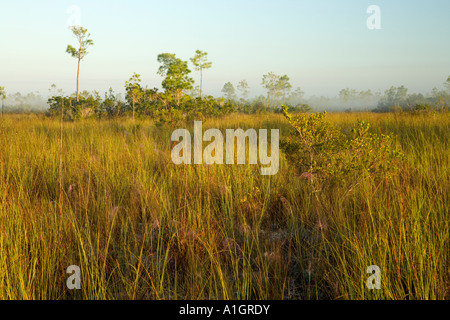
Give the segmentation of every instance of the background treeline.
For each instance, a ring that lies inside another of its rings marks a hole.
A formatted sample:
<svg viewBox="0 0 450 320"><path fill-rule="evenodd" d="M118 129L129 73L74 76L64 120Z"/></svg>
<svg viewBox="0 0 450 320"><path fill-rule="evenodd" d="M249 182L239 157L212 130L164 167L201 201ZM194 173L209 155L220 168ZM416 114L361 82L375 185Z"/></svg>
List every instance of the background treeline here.
<svg viewBox="0 0 450 320"><path fill-rule="evenodd" d="M61 115L62 109L66 120L74 120L84 118L108 118L125 116L138 117L152 117L163 123L169 122L174 124L183 119L195 118L199 119L239 112L251 114L265 112L282 113L282 105L288 106L291 112L324 111L366 111L371 110L377 112L404 111L422 112L447 110L450 103L450 75L444 84L444 91L434 88L430 94L408 94L408 90L404 86L392 87L384 92L360 91L348 88L340 90L338 98L319 97L315 96L305 99L303 90L299 87L294 89L287 75L278 75L272 72L263 75L261 83L267 94L248 99L251 89L246 80L240 81L236 86L230 82L225 83L222 89L223 97L203 96L203 73L212 67L213 63L208 60L208 53L197 49L194 56L187 61L181 59L172 53L161 53L156 57L160 66L157 72L163 79L161 83L162 89L142 87L140 75L135 73L125 83L125 100L111 89L102 96L98 91L90 92L80 91L80 65L88 53L88 49L95 45L88 30L80 26L73 26L71 30L77 41L77 46L67 45L66 53L77 60L76 93L66 97L54 84L50 89L50 96L47 102L47 115L52 116ZM4 87L0 87L1 112L8 111L20 112L46 109L40 96L31 94L24 97L19 93L7 95ZM195 71L199 73L199 85L195 86L195 82L191 75L190 63Z"/></svg>
<svg viewBox="0 0 450 320"><path fill-rule="evenodd" d="M8 94L7 95L5 91L4 100L0 102L2 105L3 112L8 113L24 113L29 112L44 111L48 109L47 101L37 92L24 94L17 92L13 94ZM0 92L0 100L2 100L2 96Z"/></svg>
<svg viewBox="0 0 450 320"><path fill-rule="evenodd" d="M440 90L436 88L428 94L407 93L406 87L393 87L383 93L368 91L359 91L352 89L342 89L338 97L313 96L308 98L293 91L284 104L299 110L309 110L308 106L315 111L364 111L383 112L423 110L446 110L450 104L450 90ZM89 116L95 115L99 117L126 116L133 107L128 104L128 100L111 89L102 95L98 91L91 92L85 91L81 92L81 99L85 100L80 106L73 102L74 96L65 96L68 107L71 99L74 114ZM225 97L215 98L209 95L199 100L196 91L187 94L190 101L195 101L211 106L212 100L219 106L226 104L233 107L232 110L250 114L261 112L281 112L282 100L271 104L263 94L251 99L242 97L237 94L232 100ZM41 111L50 111L50 107L58 109L57 102L62 100L60 94L52 94L48 101L37 92L24 94L18 92L11 94L7 94L3 103L4 113L17 113ZM155 93L160 94L156 88L148 89L142 88L144 98L137 105L137 115L151 115L151 106L147 97L150 93L155 97ZM220 114L220 108L216 108L212 114ZM89 101L93 102L90 106Z"/></svg>
<svg viewBox="0 0 450 320"><path fill-rule="evenodd" d="M152 117L161 122L170 122L175 123L183 119L217 117L236 112L248 114L269 113L282 113L282 105L288 106L291 112L324 111L322 110L335 111L409 112L441 112L448 111L450 104L450 88L442 90L435 89L429 94L414 93L408 94L408 90L404 86L398 87L393 86L382 95L368 90L359 92L352 89L342 89L338 98L314 97L305 99L301 89L281 91L268 89L268 95L261 95L251 99L242 94L238 94L233 85L229 82L223 87L224 96L219 98L208 95L200 98L197 91L193 90L182 93L178 100L168 91L160 91L156 88L144 88L136 81L132 87L127 87L125 99L111 89L102 96L97 92L89 92L85 91L80 94L80 99L77 103L75 96L52 96L48 101L49 108L48 114L52 116L60 115L61 107L64 103L66 119L77 119L90 117L103 118L109 118L125 116L141 118L146 117Z"/></svg>
<svg viewBox="0 0 450 320"><path fill-rule="evenodd" d="M282 113L282 105L288 105L290 112L325 111L348 111L399 112L438 112L447 111L450 105L450 75L442 89L434 88L429 94L409 93L405 86L393 86L384 92L360 91L348 88L342 89L337 97L332 98L321 96L304 97L304 93L300 87L294 89L287 75L278 75L270 72L262 76L261 84L267 93L249 99L250 87L245 79L235 85L230 82L225 83L222 89L223 97L216 97L202 94L203 70L211 67L211 63L206 61L206 53L198 50L195 57L191 59L194 69L201 72L200 85L194 86L195 82L190 76L191 72L187 62L177 58L175 54L165 53L158 55L158 61L161 65L157 73L162 76L162 89L144 87L141 83L140 75L135 73L124 85L125 96L114 92L112 88L102 95L97 91L90 92L84 91L70 95L65 95L52 84L47 102L38 93L20 94L7 94L3 87L2 112L15 112L46 111L48 116L59 116L63 106L65 120L74 120L86 118L100 118L129 117L136 118L151 117L162 123L171 123L175 124L183 119L217 117L236 112L248 114L263 113Z"/></svg>

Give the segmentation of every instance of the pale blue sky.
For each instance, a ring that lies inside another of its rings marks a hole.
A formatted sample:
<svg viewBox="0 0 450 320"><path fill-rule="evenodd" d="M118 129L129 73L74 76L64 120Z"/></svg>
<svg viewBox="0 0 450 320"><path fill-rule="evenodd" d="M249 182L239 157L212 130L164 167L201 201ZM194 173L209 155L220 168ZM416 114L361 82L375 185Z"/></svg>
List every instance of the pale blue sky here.
<svg viewBox="0 0 450 320"><path fill-rule="evenodd" d="M316 95L336 96L341 88L384 90L392 85L405 85L412 92L428 92L435 86L440 87L450 73L450 0L415 1L408 0L318 0L312 1L290 0L176 0L168 1L130 0L126 1L98 0L83 1L49 0L0 0L0 85L6 86L8 92L22 92L39 91L45 96L52 82L69 94L75 90L76 61L64 52L68 44L75 45L75 40L66 25L70 15L66 10L74 4L80 8L82 26L88 28L95 43L82 65L80 84L82 90L98 90L102 93L111 86L116 92L122 92L125 81L135 72L142 74L143 84L152 87L160 87L161 77L156 74L158 67L156 58L159 53L170 52L185 60L193 56L196 49L207 51L214 66L204 73L204 91L219 96L224 83L230 81L235 85L244 78L251 86L253 95L263 93L260 83L262 75L270 71L289 76L294 87L301 86L307 96ZM381 30L369 30L365 24L369 15L366 11L369 5L378 5L381 9ZM193 79L198 80L198 73L192 72Z"/></svg>

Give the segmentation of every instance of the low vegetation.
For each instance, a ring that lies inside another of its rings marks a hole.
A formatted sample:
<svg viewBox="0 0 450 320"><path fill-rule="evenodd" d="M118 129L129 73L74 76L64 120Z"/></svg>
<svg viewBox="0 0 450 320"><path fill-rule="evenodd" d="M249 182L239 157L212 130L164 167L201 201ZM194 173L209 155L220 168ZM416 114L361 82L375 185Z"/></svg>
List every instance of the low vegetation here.
<svg viewBox="0 0 450 320"><path fill-rule="evenodd" d="M261 176L256 165L174 165L170 159L172 127L170 123L144 118L88 119L64 122L41 114L21 115L4 115L0 121L0 298L5 299L449 299L449 293L449 160L448 156L449 120L448 113L388 113L332 113L320 115L291 115L287 109L287 118L281 114L259 115L230 114L205 120L204 128L279 128L284 147L280 170L275 176ZM368 290L366 268L375 264L381 268L382 290ZM66 269L71 265L80 265L82 290L68 290ZM192 130L192 121L182 124Z"/></svg>

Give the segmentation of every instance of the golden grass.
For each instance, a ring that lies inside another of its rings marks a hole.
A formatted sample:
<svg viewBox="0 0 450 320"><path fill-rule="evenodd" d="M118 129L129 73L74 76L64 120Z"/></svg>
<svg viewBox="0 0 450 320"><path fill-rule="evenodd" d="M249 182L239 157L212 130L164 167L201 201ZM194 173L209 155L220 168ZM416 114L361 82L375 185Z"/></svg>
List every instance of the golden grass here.
<svg viewBox="0 0 450 320"><path fill-rule="evenodd" d="M37 115L6 115L1 123L0 142L0 299L448 299L450 286L449 267L449 115L445 114L420 116L364 113L328 114L327 119L344 130L359 119L370 121L373 129L386 133L393 132L406 157L400 175L378 183L363 179L352 188L344 184L317 191L313 184L299 176L282 157L280 170L276 176L260 176L258 165L175 166L170 159L172 129L155 127L151 120L133 122L126 120L65 122L63 129L63 148L60 147L60 122ZM279 115L233 116L222 119L212 119L204 122L204 128L281 128L281 139L289 130L287 122ZM382 290L369 291L366 286L366 268L377 264L382 270ZM66 268L77 264L82 270L81 290L68 290ZM61 176L63 194L59 193Z"/></svg>

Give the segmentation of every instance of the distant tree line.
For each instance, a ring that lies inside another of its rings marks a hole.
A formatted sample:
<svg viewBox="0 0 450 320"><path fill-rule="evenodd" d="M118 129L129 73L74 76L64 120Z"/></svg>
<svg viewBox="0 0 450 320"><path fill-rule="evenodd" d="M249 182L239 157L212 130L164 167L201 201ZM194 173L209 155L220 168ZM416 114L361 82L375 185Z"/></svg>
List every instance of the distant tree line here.
<svg viewBox="0 0 450 320"><path fill-rule="evenodd" d="M0 87L0 95L1 113L17 113L30 112L43 111L48 108L47 101L38 93L32 93L22 94L18 92L10 94L7 94L4 88Z"/></svg>
<svg viewBox="0 0 450 320"><path fill-rule="evenodd" d="M189 76L190 71L186 62L179 59L173 54L166 53L158 56L161 66L158 73L164 77L162 84L163 90L156 88L144 88L141 84L141 78L139 74L133 74L125 84L125 100L111 89L101 97L97 91L91 93L84 91L80 93L78 103L74 96L65 98L57 94L48 100L49 114L54 115L59 114L61 106L65 106L65 119L79 119L89 117L105 118L128 116L132 118L152 117L162 123L171 123L175 124L184 119L189 118L202 119L210 117L216 117L236 112L251 114L256 113L282 113L282 105L287 106L292 113L312 111L312 105L316 112L319 108L333 110L334 105L336 110L353 111L363 110L377 112L409 112L448 111L450 104L450 76L445 84L445 88L441 90L436 88L430 93L425 95L416 93L408 94L408 90L403 86L397 87L393 86L385 91L383 95L379 92L374 93L370 90L362 91L347 88L340 91L338 97L334 99L324 97L304 99L304 92L299 88L293 90L287 75L280 76L270 72L262 76L262 85L267 90L267 94L258 96L252 99L248 97L250 88L245 80L240 81L236 87L230 82L225 83L222 90L223 96L218 98L208 95L200 97L199 92L193 87L194 81Z"/></svg>
<svg viewBox="0 0 450 320"><path fill-rule="evenodd" d="M444 90L433 89L432 92L426 95L416 93L408 94L408 90L403 86L398 87L392 86L390 89L386 90L384 96L379 101L377 107L372 111L377 112L389 112L393 111L412 112L437 111L447 111L450 105L450 76L444 84L445 88Z"/></svg>
<svg viewBox="0 0 450 320"><path fill-rule="evenodd" d="M341 89L338 98L316 97L304 98L304 93L300 87L293 89L288 75L278 75L272 72L262 75L261 86L266 90L266 94L249 100L250 88L246 80L241 80L236 87L230 82L225 83L222 89L223 96L218 98L208 95L204 95L203 86L204 71L212 67L212 62L208 61L208 54L198 49L190 60L195 71L199 71L200 85L195 87L188 61L184 61L172 53L161 53L157 57L160 66L157 72L162 78L162 89L143 87L141 83L141 76L135 72L124 85L125 91L124 99L110 88L103 96L96 92L79 91L80 63L88 53L87 49L94 44L87 29L77 26L71 29L77 40L77 49L68 44L66 51L77 60L76 94L67 97L53 85L50 89L50 97L47 102L49 116L60 116L63 109L63 119L74 120L93 117L98 118L127 117L135 118L151 117L162 123L176 124L181 120L190 118L201 119L229 114L234 112L251 113L271 112L282 113L283 106L287 106L291 113L299 112L303 113L312 110L311 105L315 111L324 110L371 110L375 112L408 111L415 112L448 110L450 103L450 75L444 85L444 90L433 89L432 93L426 95L418 94L408 94L408 90L403 86L397 87L393 86L384 92L360 91L348 88ZM2 112L8 105L13 106L15 110L27 111L30 107L30 101L42 104L42 97L30 94L23 98L19 93L7 96L4 88L0 86L0 103L7 97L6 104L2 103Z"/></svg>

